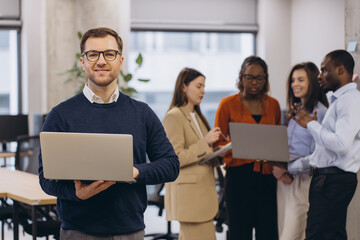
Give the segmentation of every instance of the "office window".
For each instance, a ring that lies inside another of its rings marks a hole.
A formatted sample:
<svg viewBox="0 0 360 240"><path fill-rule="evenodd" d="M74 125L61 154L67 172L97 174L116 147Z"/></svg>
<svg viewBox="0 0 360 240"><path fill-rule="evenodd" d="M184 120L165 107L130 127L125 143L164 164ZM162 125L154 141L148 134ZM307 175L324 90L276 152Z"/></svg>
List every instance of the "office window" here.
<svg viewBox="0 0 360 240"><path fill-rule="evenodd" d="M0 114L17 114L19 111L18 102L19 104L18 85L18 73L19 75L18 66L18 30L0 30L0 70L1 74L0 81Z"/></svg>
<svg viewBox="0 0 360 240"><path fill-rule="evenodd" d="M236 83L241 64L246 57L255 53L255 37L253 33L216 33L194 32L164 32L136 31L131 33L129 60L129 72L134 73L136 68L135 60L139 52L143 55L144 62L142 67L136 71L134 78L149 78L151 82L143 83L133 80L128 84L140 93L135 97L148 103L155 111L161 120L163 118L170 104L177 76L183 67L188 67L195 68L201 72L206 76L205 87L205 96L201 105L202 111L207 118L212 127L216 111L221 98L237 92Z"/></svg>

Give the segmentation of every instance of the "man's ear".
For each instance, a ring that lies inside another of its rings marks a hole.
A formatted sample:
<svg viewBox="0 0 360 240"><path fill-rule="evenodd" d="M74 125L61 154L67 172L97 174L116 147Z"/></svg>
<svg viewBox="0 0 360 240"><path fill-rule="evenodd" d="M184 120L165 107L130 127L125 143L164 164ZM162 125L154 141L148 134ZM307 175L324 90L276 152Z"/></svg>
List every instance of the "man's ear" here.
<svg viewBox="0 0 360 240"><path fill-rule="evenodd" d="M85 72L84 65L84 61L83 57L79 57L81 58L79 59L82 66L82 68Z"/></svg>
<svg viewBox="0 0 360 240"><path fill-rule="evenodd" d="M122 66L124 61L124 57L122 56L121 55L120 62L120 69L122 69Z"/></svg>
<svg viewBox="0 0 360 240"><path fill-rule="evenodd" d="M336 67L337 69L338 76L339 75L343 75L345 71L344 67L345 66L341 65Z"/></svg>

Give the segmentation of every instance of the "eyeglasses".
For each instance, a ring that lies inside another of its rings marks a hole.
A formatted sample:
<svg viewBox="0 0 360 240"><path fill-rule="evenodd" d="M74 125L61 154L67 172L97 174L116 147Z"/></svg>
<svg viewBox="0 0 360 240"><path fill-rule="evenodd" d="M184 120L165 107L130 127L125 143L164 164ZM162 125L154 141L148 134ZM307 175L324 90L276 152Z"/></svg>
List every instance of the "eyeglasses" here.
<svg viewBox="0 0 360 240"><path fill-rule="evenodd" d="M119 51L110 49L108 50L102 51L90 50L82 53L82 57L83 56L85 55L88 61L91 62L96 62L100 58L100 54L103 54L104 59L107 61L112 61L116 59L118 53L121 57L121 53Z"/></svg>
<svg viewBox="0 0 360 240"><path fill-rule="evenodd" d="M266 79L264 75L259 75L255 76L250 74L245 74L244 73L243 78L246 80L244 81L251 82L255 79L257 83L263 83L265 80Z"/></svg>

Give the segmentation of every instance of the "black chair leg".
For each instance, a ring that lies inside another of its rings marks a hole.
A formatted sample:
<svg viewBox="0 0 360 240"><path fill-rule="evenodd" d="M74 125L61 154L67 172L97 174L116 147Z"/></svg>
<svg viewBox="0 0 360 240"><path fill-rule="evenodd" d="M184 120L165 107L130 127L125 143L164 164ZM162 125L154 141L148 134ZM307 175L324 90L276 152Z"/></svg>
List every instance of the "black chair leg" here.
<svg viewBox="0 0 360 240"><path fill-rule="evenodd" d="M1 239L4 240L4 221L5 220L1 221Z"/></svg>

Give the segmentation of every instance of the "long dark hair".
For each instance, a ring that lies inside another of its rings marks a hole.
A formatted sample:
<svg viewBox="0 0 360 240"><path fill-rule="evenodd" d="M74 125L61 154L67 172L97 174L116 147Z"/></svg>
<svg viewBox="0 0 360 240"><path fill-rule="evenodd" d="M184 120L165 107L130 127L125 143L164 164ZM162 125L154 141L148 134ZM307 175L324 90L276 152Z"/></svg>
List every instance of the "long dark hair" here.
<svg viewBox="0 0 360 240"><path fill-rule="evenodd" d="M330 106L329 105L327 98L325 94L321 89L318 80L319 70L315 64L311 62L305 62L294 65L291 70L288 77L287 82L287 86L288 92L287 97L288 111L294 103L298 103L301 101L300 98L295 97L294 93L291 87L292 80L293 74L295 70L304 69L307 75L309 83L309 86L307 94L304 105L305 110L310 113L314 110L314 108L318 103L319 101L326 107Z"/></svg>
<svg viewBox="0 0 360 240"><path fill-rule="evenodd" d="M250 56L246 58L242 64L241 69L239 73L238 81L237 84L237 88L242 92L244 91L243 80L243 78L246 68L250 66L250 65L257 64L262 67L265 74L265 81L263 89L262 88L261 93L263 96L267 94L269 91L270 90L268 69L267 65L265 61L259 57L255 56Z"/></svg>
<svg viewBox="0 0 360 240"><path fill-rule="evenodd" d="M187 104L188 102L187 96L183 90L184 85L188 86L190 82L191 82L196 78L201 76L205 78L203 74L196 70L191 68L186 68L182 69L177 78L176 82L173 96L172 101L168 110L168 111L175 107L181 107ZM201 106L195 104L194 109L209 131L211 129L209 123L201 112L200 107Z"/></svg>

